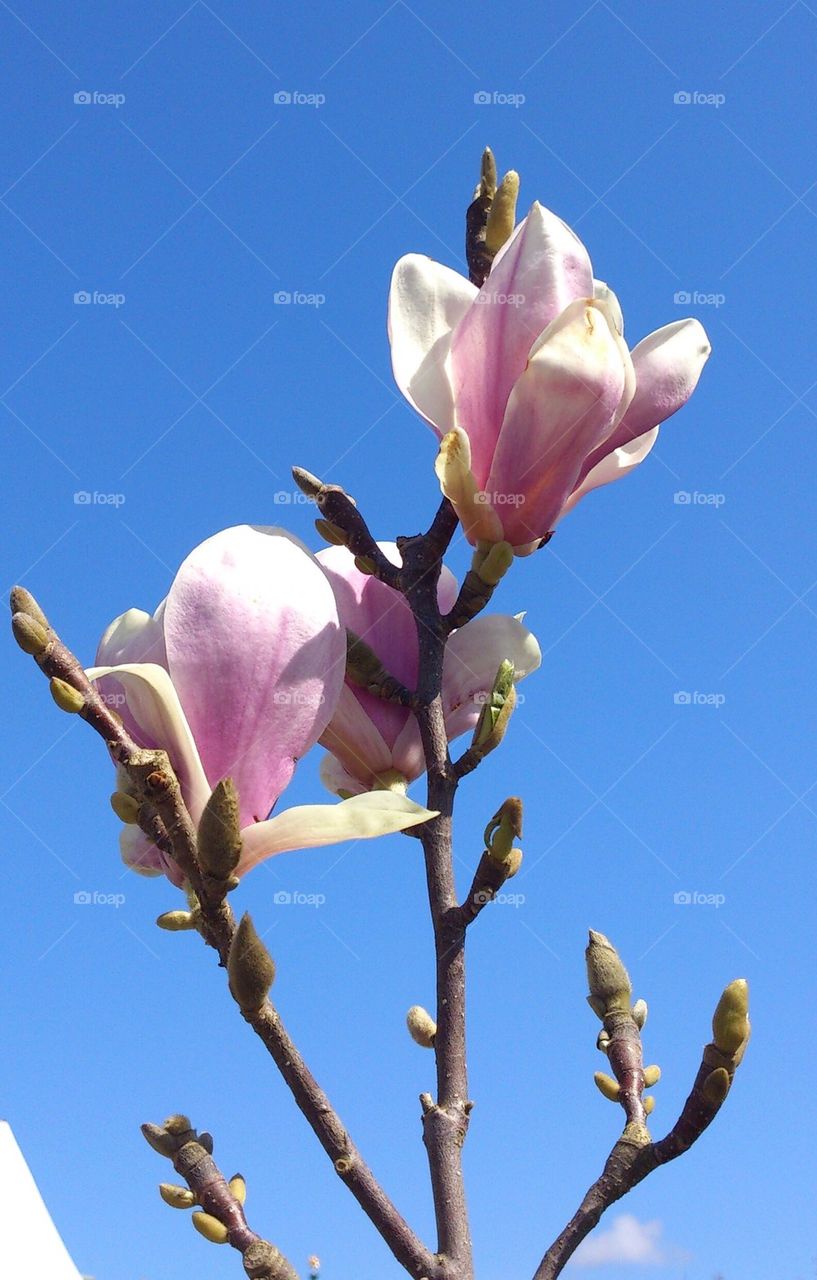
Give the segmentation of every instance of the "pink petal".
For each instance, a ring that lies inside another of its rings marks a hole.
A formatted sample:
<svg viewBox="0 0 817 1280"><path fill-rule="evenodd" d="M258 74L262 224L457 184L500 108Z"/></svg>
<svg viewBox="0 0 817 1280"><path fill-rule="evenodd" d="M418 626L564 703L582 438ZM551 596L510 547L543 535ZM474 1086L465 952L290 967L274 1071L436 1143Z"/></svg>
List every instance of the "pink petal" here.
<svg viewBox="0 0 817 1280"><path fill-rule="evenodd" d="M453 394L448 374L448 358L452 332L478 292L475 286L459 274L425 256L412 254L400 258L393 272L388 307L388 328L394 377L402 393L440 437L454 426Z"/></svg>
<svg viewBox="0 0 817 1280"><path fill-rule="evenodd" d="M382 701L366 694L365 700L359 696L362 691L353 689L348 685L344 685L332 720L321 736L320 744L337 757L347 771L367 787L373 784L374 776L392 768L392 755L390 747L375 724L368 704ZM409 713L401 708L393 708L405 718Z"/></svg>
<svg viewBox="0 0 817 1280"><path fill-rule="evenodd" d="M617 429L605 444L615 448L643 435L667 419L685 404L694 391L711 350L705 330L696 318L679 321L657 330L641 341L631 352L636 376L636 390L632 401ZM594 466L599 458L593 458L589 463Z"/></svg>
<svg viewBox="0 0 817 1280"><path fill-rule="evenodd" d="M592 490L622 478L639 465L651 451L658 438L660 428L656 427L650 431L604 455L584 477L570 496L560 514L560 520L573 509L579 500Z"/></svg>
<svg viewBox="0 0 817 1280"><path fill-rule="evenodd" d="M192 730L211 786L229 774L239 791L242 821L246 823L266 816L290 780L296 762L319 738L334 712L345 672L345 641L332 591L314 558L299 541L280 530L243 525L223 531L198 546L180 568L167 599L164 624L169 669Z"/></svg>
<svg viewBox="0 0 817 1280"><path fill-rule="evenodd" d="M585 458L607 438L629 403L633 388L632 368L626 346L610 322L608 310L602 302L582 298L572 304L557 318L534 347L529 363L513 389L486 491L502 521L505 538L515 546L525 546L549 533L576 484Z"/></svg>
<svg viewBox="0 0 817 1280"><path fill-rule="evenodd" d="M501 252L478 297L458 325L451 341L451 372L458 425L466 431L471 442L473 470L478 486L484 487L511 391L524 369L532 345L552 321L575 299L593 295L592 267L584 245L563 221L536 202Z"/></svg>

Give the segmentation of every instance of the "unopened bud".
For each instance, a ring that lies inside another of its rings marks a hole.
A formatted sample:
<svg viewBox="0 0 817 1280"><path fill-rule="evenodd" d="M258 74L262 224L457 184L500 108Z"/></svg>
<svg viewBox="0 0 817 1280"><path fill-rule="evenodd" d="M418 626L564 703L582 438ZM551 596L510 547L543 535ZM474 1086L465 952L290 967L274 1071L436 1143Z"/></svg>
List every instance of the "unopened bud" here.
<svg viewBox="0 0 817 1280"><path fill-rule="evenodd" d="M491 587L495 587L506 573L514 561L514 554L512 545L504 540L493 544L476 566L475 571L485 584Z"/></svg>
<svg viewBox="0 0 817 1280"><path fill-rule="evenodd" d="M25 614L45 629L50 627L46 616L33 595L26 589L20 586L15 586L10 593L10 607L12 614Z"/></svg>
<svg viewBox="0 0 817 1280"><path fill-rule="evenodd" d="M242 848L238 793L232 779L228 777L220 781L213 790L206 804L199 823L197 848L200 865L206 874L220 881L227 881L238 864Z"/></svg>
<svg viewBox="0 0 817 1280"><path fill-rule="evenodd" d="M315 527L320 536L331 545L346 546L348 539L344 531L338 526L324 519L317 519L315 522Z"/></svg>
<svg viewBox="0 0 817 1280"><path fill-rule="evenodd" d="M188 1209L197 1203L196 1196L189 1188L172 1184L159 1183L159 1190L162 1200L171 1207L178 1209Z"/></svg>
<svg viewBox="0 0 817 1280"><path fill-rule="evenodd" d="M715 1011L712 1022L714 1043L721 1052L728 1055L735 1055L748 1039L750 1032L750 1025L748 1017L748 984L745 979L736 979L727 986L722 994Z"/></svg>
<svg viewBox="0 0 817 1280"><path fill-rule="evenodd" d="M157 926L164 930L173 932L194 930L197 926L195 915L187 911L177 909L165 912L156 919Z"/></svg>
<svg viewBox="0 0 817 1280"><path fill-rule="evenodd" d="M643 999L639 999L633 1004L632 1011L632 1016L639 1030L642 1030L646 1023L648 1012L648 1008L647 1004Z"/></svg>
<svg viewBox="0 0 817 1280"><path fill-rule="evenodd" d="M324 487L323 482L305 469L296 466L291 469L293 478L301 491L310 497L315 498L321 491Z"/></svg>
<svg viewBox="0 0 817 1280"><path fill-rule="evenodd" d="M212 1215L201 1211L193 1212L192 1221L195 1228L207 1241L216 1244L224 1244L228 1242L229 1236L226 1226Z"/></svg>
<svg viewBox="0 0 817 1280"><path fill-rule="evenodd" d="M376 566L374 560L368 557L362 556L356 556L354 560L355 565L358 571L368 576L373 576L376 572Z"/></svg>
<svg viewBox="0 0 817 1280"><path fill-rule="evenodd" d="M661 1068L657 1065L650 1065L643 1069L644 1086L648 1088L657 1084L661 1077Z"/></svg>
<svg viewBox="0 0 817 1280"><path fill-rule="evenodd" d="M231 1192L238 1202L242 1205L246 1202L246 1182L241 1174L235 1174L229 1181L228 1185Z"/></svg>
<svg viewBox="0 0 817 1280"><path fill-rule="evenodd" d="M180 1113L176 1113L167 1118L163 1126L166 1132L177 1137L183 1136L193 1132L191 1121L188 1116Z"/></svg>
<svg viewBox="0 0 817 1280"><path fill-rule="evenodd" d="M50 690L54 701L61 710L71 714L77 714L82 710L85 704L85 696L65 680L55 677L50 682Z"/></svg>
<svg viewBox="0 0 817 1280"><path fill-rule="evenodd" d="M47 647L49 640L48 631L39 621L24 613L15 613L12 618L12 629L14 637L18 645L25 653L36 657L41 655Z"/></svg>
<svg viewBox="0 0 817 1280"><path fill-rule="evenodd" d="M646 1115L650 1115L655 1108L656 1100L654 1095L650 1095L642 1099L642 1104Z"/></svg>
<svg viewBox="0 0 817 1280"><path fill-rule="evenodd" d="M170 1158L175 1154L177 1145L174 1139L169 1135L164 1127L149 1123L141 1124L141 1131L147 1142L158 1154Z"/></svg>
<svg viewBox="0 0 817 1280"><path fill-rule="evenodd" d="M275 977L275 963L258 936L249 914L245 912L236 930L229 953L228 970L230 991L244 1013L256 1012L264 1003Z"/></svg>
<svg viewBox="0 0 817 1280"><path fill-rule="evenodd" d="M433 1048L438 1025L424 1007L417 1005L410 1008L406 1016L406 1022L410 1035L415 1042L422 1047Z"/></svg>
<svg viewBox="0 0 817 1280"><path fill-rule="evenodd" d="M138 823L140 805L137 799L128 793L121 791L116 791L111 795L110 800L112 810L123 823L132 825Z"/></svg>
<svg viewBox="0 0 817 1280"><path fill-rule="evenodd" d="M491 147L486 147L483 152L481 160L481 170L480 183L476 193L487 195L493 198L497 189L497 172L495 159Z"/></svg>
<svg viewBox="0 0 817 1280"><path fill-rule="evenodd" d="M494 196L488 216L486 227L485 246L489 255L493 257L512 235L515 225L516 208L519 189L519 175L512 170L505 175Z"/></svg>
<svg viewBox="0 0 817 1280"><path fill-rule="evenodd" d="M514 683L515 667L511 660L505 659L499 667L492 688L483 705L472 738L472 747L482 749L483 754L487 754L499 744L505 732L516 702L516 692Z"/></svg>
<svg viewBox="0 0 817 1280"><path fill-rule="evenodd" d="M621 1091L620 1086L615 1079L603 1072L595 1072L593 1078L597 1087L604 1097L613 1102L619 1101Z"/></svg>
<svg viewBox="0 0 817 1280"><path fill-rule="evenodd" d="M484 837L486 850L491 861L498 864L503 864L513 851L514 839L521 839L523 810L522 801L517 797L509 797L492 818L485 830ZM517 850L520 855L516 870L521 862L521 851Z"/></svg>
<svg viewBox="0 0 817 1280"><path fill-rule="evenodd" d="M198 1140L199 1144L209 1156L213 1154L214 1143L211 1133L204 1131L198 1135Z"/></svg>
<svg viewBox="0 0 817 1280"><path fill-rule="evenodd" d="M615 948L603 934L590 929L588 945L585 952L591 1005L602 1019L607 1011L629 1009L632 990L629 976Z"/></svg>
<svg viewBox="0 0 817 1280"><path fill-rule="evenodd" d="M720 1106L727 1096L731 1084L729 1073L725 1068L721 1067L712 1071L707 1077L703 1085L703 1094L707 1102L714 1106Z"/></svg>

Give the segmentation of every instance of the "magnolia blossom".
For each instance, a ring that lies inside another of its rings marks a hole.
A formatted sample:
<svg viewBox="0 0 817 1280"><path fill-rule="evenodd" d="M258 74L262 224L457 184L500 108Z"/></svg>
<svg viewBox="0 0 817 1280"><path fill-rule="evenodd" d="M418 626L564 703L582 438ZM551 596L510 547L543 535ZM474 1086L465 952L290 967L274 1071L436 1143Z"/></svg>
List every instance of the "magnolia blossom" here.
<svg viewBox="0 0 817 1280"><path fill-rule="evenodd" d="M611 289L594 279L588 252L571 228L536 202L499 253L481 290L449 268L420 255L403 256L394 270L389 303L389 330L394 374L401 391L443 441L436 468L444 492L453 502L471 542L509 540L518 555L530 553L585 493L627 474L645 458L657 439L658 425L681 407L693 392L711 347L697 319L682 319L652 333L630 351L624 341L621 309Z"/></svg>
<svg viewBox="0 0 817 1280"><path fill-rule="evenodd" d="M331 721L319 740L330 752L321 765L321 775L327 788L338 794L358 794L373 788L395 786L400 789L424 772L425 762L416 719L409 710L380 698L346 680ZM542 657L537 640L518 618L500 615L479 616L452 634L445 649L442 696L449 742L475 726L503 659L513 660L517 681L538 667ZM334 590L341 622L367 643L390 673L411 689L416 683L418 656L416 625L404 596L356 568L352 554L344 547L333 546L318 553L317 557ZM453 574L443 566L438 588L440 610L447 613L457 597L458 587ZM393 564L402 563L395 543L378 543Z"/></svg>
<svg viewBox="0 0 817 1280"><path fill-rule="evenodd" d="M242 831L241 875L267 857L282 851L395 832L429 818L429 812L398 795L363 796L338 804L300 806L266 819L291 778L297 761L323 734L336 708L345 677L346 643L332 589L310 551L283 530L242 525L222 531L199 545L182 564L165 599L153 615L132 608L114 621L101 638L95 666L88 673L140 746L167 750L193 821L197 823L214 785L230 775L238 790ZM182 881L178 868L134 826L124 827L120 846L125 862L144 874L166 874L177 884Z"/></svg>

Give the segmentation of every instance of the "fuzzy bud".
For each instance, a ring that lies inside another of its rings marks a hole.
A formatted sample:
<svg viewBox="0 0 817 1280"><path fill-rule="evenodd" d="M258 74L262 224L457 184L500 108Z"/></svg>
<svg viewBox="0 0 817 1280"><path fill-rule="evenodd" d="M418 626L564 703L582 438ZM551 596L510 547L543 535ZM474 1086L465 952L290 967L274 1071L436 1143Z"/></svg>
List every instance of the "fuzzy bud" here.
<svg viewBox="0 0 817 1280"><path fill-rule="evenodd" d="M642 1102L645 1114L650 1115L655 1108L656 1100L654 1095L650 1095L643 1098Z"/></svg>
<svg viewBox="0 0 817 1280"><path fill-rule="evenodd" d="M240 831L239 802L237 791L232 779L227 776L216 785L205 806L198 828L198 858L204 873L219 881L228 881L239 861L242 845Z"/></svg>
<svg viewBox="0 0 817 1280"><path fill-rule="evenodd" d="M228 963L229 986L234 997L244 1013L253 1013L262 1006L275 979L275 963L257 934L249 913L245 913L238 925L231 946Z"/></svg>
<svg viewBox="0 0 817 1280"><path fill-rule="evenodd" d="M721 996L713 1017L713 1037L716 1047L724 1054L733 1056L739 1052L748 1039L750 1032L750 1025L748 1017L748 984L745 979L736 979L727 986Z"/></svg>
<svg viewBox="0 0 817 1280"><path fill-rule="evenodd" d="M597 1087L604 1097L613 1102L619 1101L620 1093L620 1085L614 1079L604 1072L595 1072L593 1078Z"/></svg>
<svg viewBox="0 0 817 1280"><path fill-rule="evenodd" d="M193 1133L192 1125L188 1116L180 1113L177 1113L170 1116L164 1123L163 1127L166 1132L176 1137L180 1137Z"/></svg>
<svg viewBox="0 0 817 1280"><path fill-rule="evenodd" d="M15 613L12 618L12 629L15 641L23 652L34 657L40 656L45 650L49 642L48 630L37 620L24 613Z"/></svg>
<svg viewBox="0 0 817 1280"><path fill-rule="evenodd" d="M85 696L66 681L55 677L50 682L50 690L54 701L59 708L68 714L78 714L85 706Z"/></svg>
<svg viewBox="0 0 817 1280"><path fill-rule="evenodd" d="M195 1228L207 1241L216 1244L227 1244L229 1237L227 1228L214 1216L201 1211L193 1212L192 1221Z"/></svg>
<svg viewBox="0 0 817 1280"><path fill-rule="evenodd" d="M197 1202L195 1194L188 1188L172 1184L159 1183L159 1192L163 1201L171 1207L178 1209L188 1209L193 1207Z"/></svg>
<svg viewBox="0 0 817 1280"><path fill-rule="evenodd" d="M20 586L16 586L11 590L9 602L12 614L24 614L47 630L49 626L47 618L34 597L28 590Z"/></svg>
<svg viewBox="0 0 817 1280"><path fill-rule="evenodd" d="M241 1174L235 1174L229 1181L228 1185L231 1192L238 1202L243 1206L246 1201L246 1182Z"/></svg>
<svg viewBox="0 0 817 1280"><path fill-rule="evenodd" d="M731 1083L729 1073L726 1068L720 1067L712 1071L707 1077L703 1085L703 1096L711 1106L720 1106L727 1096Z"/></svg>
<svg viewBox="0 0 817 1280"><path fill-rule="evenodd" d="M638 1029L642 1030L646 1024L648 1013L648 1008L647 1004L643 999L639 999L633 1004L632 1011L632 1015Z"/></svg>
<svg viewBox="0 0 817 1280"><path fill-rule="evenodd" d="M433 1048L437 1029L437 1024L425 1008L416 1004L410 1008L406 1016L406 1023L412 1039L419 1045L426 1048Z"/></svg>
<svg viewBox="0 0 817 1280"><path fill-rule="evenodd" d="M657 1084L661 1077L661 1068L657 1065L651 1065L643 1068L644 1087L649 1088Z"/></svg>
<svg viewBox="0 0 817 1280"><path fill-rule="evenodd" d="M296 466L291 469L292 476L295 482L304 494L314 499L324 488L323 482L305 469Z"/></svg>
<svg viewBox="0 0 817 1280"><path fill-rule="evenodd" d="M480 183L477 189L477 194L482 194L493 198L497 189L497 172L495 159L491 147L486 147L483 152L481 160L481 170Z"/></svg>
<svg viewBox="0 0 817 1280"><path fill-rule="evenodd" d="M141 1126L141 1131L147 1142L158 1154L170 1158L175 1154L177 1144L164 1127L150 1123L146 1123Z"/></svg>
<svg viewBox="0 0 817 1280"><path fill-rule="evenodd" d="M590 929L588 946L585 951L591 1007L602 1019L605 1013L615 1010L629 1009L632 990L629 976L615 948L603 934Z"/></svg>
<svg viewBox="0 0 817 1280"><path fill-rule="evenodd" d="M164 930L173 932L182 931L196 930L196 919L193 913L179 909L164 912L156 920L157 926Z"/></svg>

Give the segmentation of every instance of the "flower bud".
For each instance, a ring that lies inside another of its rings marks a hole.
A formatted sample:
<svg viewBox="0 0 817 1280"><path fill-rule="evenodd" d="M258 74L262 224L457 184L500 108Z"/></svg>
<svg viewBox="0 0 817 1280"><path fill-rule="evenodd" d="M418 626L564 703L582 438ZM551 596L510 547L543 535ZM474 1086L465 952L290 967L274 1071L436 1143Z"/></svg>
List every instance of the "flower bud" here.
<svg viewBox="0 0 817 1280"><path fill-rule="evenodd" d="M722 994L715 1011L712 1022L714 1043L721 1052L728 1055L735 1055L748 1039L750 1032L750 1025L748 1017L748 984L745 979L736 979L727 986Z"/></svg>
<svg viewBox="0 0 817 1280"><path fill-rule="evenodd" d="M48 631L39 621L24 613L15 613L12 618L12 629L15 640L22 651L32 656L37 657L41 655L47 647L49 640Z"/></svg>
<svg viewBox="0 0 817 1280"><path fill-rule="evenodd" d="M477 195L483 194L493 198L497 189L497 172L495 159L491 147L486 147L483 152L481 160L481 170L480 183L477 189Z"/></svg>
<svg viewBox="0 0 817 1280"><path fill-rule="evenodd" d="M10 607L12 614L24 614L47 630L49 626L48 620L36 600L31 593L21 586L15 586L10 593Z"/></svg>
<svg viewBox="0 0 817 1280"><path fill-rule="evenodd" d="M513 850L513 843L515 839L521 838L523 810L522 801L517 797L509 797L492 818L485 830L484 837L486 851L493 862L501 864L507 859Z"/></svg>
<svg viewBox="0 0 817 1280"><path fill-rule="evenodd" d="M229 1181L228 1185L231 1192L238 1202L242 1205L246 1202L246 1184L245 1180L241 1174L235 1174Z"/></svg>
<svg viewBox="0 0 817 1280"><path fill-rule="evenodd" d="M620 1095L620 1086L617 1081L604 1072L595 1072L593 1078L597 1087L604 1097L613 1102L619 1101Z"/></svg>
<svg viewBox="0 0 817 1280"><path fill-rule="evenodd" d="M238 864L242 846L240 831L239 802L237 791L232 778L226 777L216 785L205 806L198 828L198 859L203 871L218 881L227 881Z"/></svg>
<svg viewBox="0 0 817 1280"><path fill-rule="evenodd" d="M514 663L508 659L504 659L499 667L490 693L483 706L473 734L472 747L482 748L483 754L487 754L500 744L516 702L516 693L514 681L515 671Z"/></svg>
<svg viewBox="0 0 817 1280"><path fill-rule="evenodd" d="M486 225L485 246L487 253L493 258L514 232L516 208L520 182L518 173L512 170L505 174L496 192L489 211Z"/></svg>
<svg viewBox="0 0 817 1280"><path fill-rule="evenodd" d="M116 791L111 795L110 800L112 810L123 823L133 825L138 823L140 806L139 802L135 797L124 791Z"/></svg>
<svg viewBox="0 0 817 1280"><path fill-rule="evenodd" d="M643 999L639 999L633 1004L632 1011L632 1015L638 1029L642 1030L646 1023L648 1012L648 1008L647 1004Z"/></svg>
<svg viewBox="0 0 817 1280"><path fill-rule="evenodd" d="M223 1244L228 1242L229 1237L227 1228L216 1217L201 1211L193 1212L192 1221L195 1228L206 1240L215 1244Z"/></svg>
<svg viewBox="0 0 817 1280"><path fill-rule="evenodd" d="M727 1096L731 1084L729 1073L726 1068L720 1067L712 1071L707 1077L703 1085L703 1096L711 1106L720 1106Z"/></svg>
<svg viewBox="0 0 817 1280"><path fill-rule="evenodd" d="M603 934L590 929L588 946L585 951L591 1006L603 1020L605 1012L629 1008L632 991L629 976L615 948Z"/></svg>
<svg viewBox="0 0 817 1280"><path fill-rule="evenodd" d="M495 587L506 573L512 564L514 559L513 549L510 543L503 541L492 544L487 552L482 557L478 551L474 559L479 561L475 565L475 571L480 579L488 586Z"/></svg>
<svg viewBox="0 0 817 1280"><path fill-rule="evenodd" d="M437 1024L425 1008L417 1005L410 1008L406 1016L406 1023L410 1034L415 1043L426 1048L433 1048L437 1029Z"/></svg>
<svg viewBox="0 0 817 1280"><path fill-rule="evenodd" d="M55 703L62 710L71 714L77 714L82 710L85 704L85 696L65 680L55 677L50 682L50 690Z"/></svg>
<svg viewBox="0 0 817 1280"><path fill-rule="evenodd" d="M147 1142L158 1154L170 1158L175 1154L177 1144L164 1127L149 1123L141 1124L141 1131Z"/></svg>
<svg viewBox="0 0 817 1280"><path fill-rule="evenodd" d="M346 546L348 539L346 533L339 527L324 519L317 519L315 522L315 527L320 536L327 542L332 545Z"/></svg>
<svg viewBox="0 0 817 1280"><path fill-rule="evenodd" d="M160 1183L159 1190L161 1197L166 1204L177 1209L188 1209L197 1203L195 1194L188 1188L172 1184Z"/></svg>
<svg viewBox="0 0 817 1280"><path fill-rule="evenodd" d="M643 1098L642 1102L645 1114L650 1115L655 1108L656 1100L654 1095L650 1095Z"/></svg>
<svg viewBox="0 0 817 1280"><path fill-rule="evenodd" d="M245 913L241 919L235 933L230 950L228 962L229 988L244 1013L253 1013L262 1006L275 979L275 963L257 934L249 913Z"/></svg>
<svg viewBox="0 0 817 1280"><path fill-rule="evenodd" d="M316 498L324 487L323 482L321 481L311 473L302 468L296 466L291 469L292 476L295 482L303 493L312 498Z"/></svg>
<svg viewBox="0 0 817 1280"><path fill-rule="evenodd" d="M163 1127L166 1132L174 1136L178 1137L193 1133L192 1125L188 1116L180 1113L177 1113L170 1116L164 1123Z"/></svg>
<svg viewBox="0 0 817 1280"><path fill-rule="evenodd" d="M659 1066L655 1065L651 1065L643 1068L644 1086L648 1088L653 1086L661 1079L661 1070Z"/></svg>
<svg viewBox="0 0 817 1280"><path fill-rule="evenodd" d="M168 911L160 915L156 920L157 926L164 930L173 932L194 930L197 926L194 913L178 909Z"/></svg>

